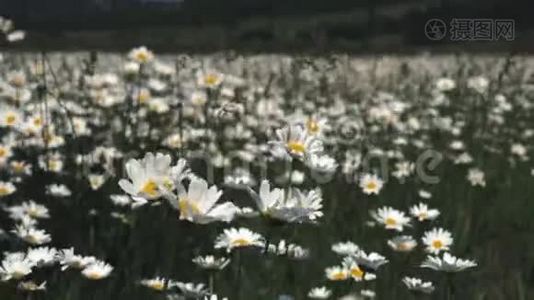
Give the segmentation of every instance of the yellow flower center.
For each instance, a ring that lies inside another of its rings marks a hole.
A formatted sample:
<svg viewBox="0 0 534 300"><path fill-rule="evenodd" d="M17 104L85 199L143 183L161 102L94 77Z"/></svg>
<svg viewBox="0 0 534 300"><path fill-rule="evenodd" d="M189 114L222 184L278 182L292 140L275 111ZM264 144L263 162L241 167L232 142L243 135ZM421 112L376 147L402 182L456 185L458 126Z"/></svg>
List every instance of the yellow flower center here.
<svg viewBox="0 0 534 300"><path fill-rule="evenodd" d="M152 180L148 180L144 185L141 190L141 192L151 197L156 197L158 193L158 185Z"/></svg>
<svg viewBox="0 0 534 300"><path fill-rule="evenodd" d="M204 84L208 86L213 86L217 84L219 79L217 75L213 74L207 74L204 78Z"/></svg>
<svg viewBox="0 0 534 300"><path fill-rule="evenodd" d="M147 52L143 51L139 51L135 54L135 58L137 61L145 63L146 62L149 60L149 54Z"/></svg>
<svg viewBox="0 0 534 300"><path fill-rule="evenodd" d="M17 118L13 115L8 115L6 118L6 123L9 125L13 125L15 123L16 119Z"/></svg>
<svg viewBox="0 0 534 300"><path fill-rule="evenodd" d="M418 217L418 218L420 221L424 220L428 218L428 214L425 212L421 212Z"/></svg>
<svg viewBox="0 0 534 300"><path fill-rule="evenodd" d="M443 248L444 245L443 245L442 241L438 240L434 240L432 243L432 245L435 249L439 249Z"/></svg>
<svg viewBox="0 0 534 300"><path fill-rule="evenodd" d="M165 286L164 282L160 281L156 281L149 283L148 286L153 289L158 291L162 291L165 287Z"/></svg>
<svg viewBox="0 0 534 300"><path fill-rule="evenodd" d="M89 272L91 273L86 273L86 277L92 280L97 280L102 278L101 274L98 272Z"/></svg>
<svg viewBox="0 0 534 300"><path fill-rule="evenodd" d="M144 103L145 103L149 100L151 96L149 92L146 90L141 90L139 93L138 97L138 101L143 104Z"/></svg>
<svg viewBox="0 0 534 300"><path fill-rule="evenodd" d="M318 132L320 128L319 127L318 123L312 119L309 119L306 124L306 126L309 132L314 134Z"/></svg>
<svg viewBox="0 0 534 300"><path fill-rule="evenodd" d="M0 196L4 196L9 194L9 190L5 187L3 186L1 187L0 188Z"/></svg>
<svg viewBox="0 0 534 300"><path fill-rule="evenodd" d="M334 273L331 276L331 280L345 280L347 277L346 273L344 272L339 271Z"/></svg>
<svg viewBox="0 0 534 300"><path fill-rule="evenodd" d="M190 216L199 214L202 212L201 211L196 201L189 200L184 198L183 198L179 200L179 207L182 218L186 218Z"/></svg>
<svg viewBox="0 0 534 300"><path fill-rule="evenodd" d="M367 190L375 190L377 188L377 184L373 181L369 181L371 182L368 182L365 186Z"/></svg>
<svg viewBox="0 0 534 300"><path fill-rule="evenodd" d="M0 157L4 157L5 156L7 152L4 148L0 148Z"/></svg>
<svg viewBox="0 0 534 300"><path fill-rule="evenodd" d="M362 270L358 267L355 267L350 270L351 274L352 277L359 278L363 278L364 274L364 271Z"/></svg>
<svg viewBox="0 0 534 300"><path fill-rule="evenodd" d="M390 217L388 217L387 219L386 217L385 224L388 226L394 226L398 223L397 222L394 218Z"/></svg>
<svg viewBox="0 0 534 300"><path fill-rule="evenodd" d="M293 153L302 154L306 151L306 147L302 142L296 141L289 141L287 144L287 148Z"/></svg>
<svg viewBox="0 0 534 300"><path fill-rule="evenodd" d="M243 247L247 246L251 244L249 240L243 238L240 238L233 240L231 243L233 247Z"/></svg>

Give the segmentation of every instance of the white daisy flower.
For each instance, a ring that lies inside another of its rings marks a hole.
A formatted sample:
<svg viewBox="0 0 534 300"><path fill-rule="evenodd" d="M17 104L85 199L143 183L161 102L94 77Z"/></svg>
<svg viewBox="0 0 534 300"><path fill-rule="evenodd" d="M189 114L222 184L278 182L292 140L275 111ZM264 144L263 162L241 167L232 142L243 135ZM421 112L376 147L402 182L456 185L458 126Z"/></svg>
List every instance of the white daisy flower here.
<svg viewBox="0 0 534 300"><path fill-rule="evenodd" d="M200 178L192 178L187 191L181 184L178 187L178 197L169 196L169 201L173 207L180 211L180 219L189 221L194 223L205 224L217 221L229 222L233 220L235 215L241 210L229 201L221 204L216 205L216 203L223 193L214 185L208 188L208 183L204 180Z"/></svg>
<svg viewBox="0 0 534 300"><path fill-rule="evenodd" d="M154 55L152 51L148 50L145 46L140 46L142 47L135 48L131 50L128 56L133 61L140 64L145 64L150 62L154 59Z"/></svg>
<svg viewBox="0 0 534 300"><path fill-rule="evenodd" d="M105 278L108 277L113 270L112 266L102 261L97 261L91 264L90 264L84 268L81 272L83 276L91 280L100 280Z"/></svg>
<svg viewBox="0 0 534 300"><path fill-rule="evenodd" d="M413 291L420 292L427 294L429 294L433 292L435 288L434 287L432 282L428 281L429 282L425 282L419 278L405 277L401 280L406 286L408 289Z"/></svg>
<svg viewBox="0 0 534 300"><path fill-rule="evenodd" d="M391 239L387 242L390 247L391 248L395 251L400 252L409 252L413 250L417 245L417 241L411 236L405 235L401 235L403 236L397 236Z"/></svg>
<svg viewBox="0 0 534 300"><path fill-rule="evenodd" d="M355 255L359 250L360 252L360 247L354 243L350 241L346 241L348 242L340 242L332 245L331 250L332 248L332 251L339 255L346 256Z"/></svg>
<svg viewBox="0 0 534 300"><path fill-rule="evenodd" d="M377 175L373 174L365 174L360 178L359 185L363 192L368 195L375 194L373 195L378 195L378 194L383 187L384 183Z"/></svg>
<svg viewBox="0 0 534 300"><path fill-rule="evenodd" d="M332 291L323 286L321 287L315 287L310 290L307 295L309 299L327 299L332 295Z"/></svg>
<svg viewBox="0 0 534 300"><path fill-rule="evenodd" d="M165 278L157 277L156 278L146 279L141 279L139 283L144 286L153 290L160 291L162 291L166 289L166 284L167 280Z"/></svg>
<svg viewBox="0 0 534 300"><path fill-rule="evenodd" d="M449 251L452 244L453 240L451 233L447 231L442 228L433 228L432 230L425 232L422 238L423 244L426 245L426 251L430 253L437 254L442 251Z"/></svg>
<svg viewBox="0 0 534 300"><path fill-rule="evenodd" d="M381 208L376 211L371 212L371 216L374 218L377 223L383 224L386 229L401 231L403 230L404 226L410 226L410 218L405 216L404 212L386 206Z"/></svg>
<svg viewBox="0 0 534 300"><path fill-rule="evenodd" d="M422 268L429 268L437 271L452 272L459 272L469 268L477 267L477 263L474 261L465 259L461 259L453 256L449 253L445 252L442 258L435 256L431 256L429 255L421 265Z"/></svg>
<svg viewBox="0 0 534 300"><path fill-rule="evenodd" d="M410 214L415 218L422 222L422 221L429 220L433 220L437 218L440 214L439 210L435 209L429 209L427 204L420 202L419 204L415 205L410 208Z"/></svg>
<svg viewBox="0 0 534 300"><path fill-rule="evenodd" d="M264 239L261 235L250 230L246 228L231 228L229 229L225 229L223 233L218 236L215 241L215 248L218 249L225 248L229 252L236 248L251 247L264 247L265 243Z"/></svg>

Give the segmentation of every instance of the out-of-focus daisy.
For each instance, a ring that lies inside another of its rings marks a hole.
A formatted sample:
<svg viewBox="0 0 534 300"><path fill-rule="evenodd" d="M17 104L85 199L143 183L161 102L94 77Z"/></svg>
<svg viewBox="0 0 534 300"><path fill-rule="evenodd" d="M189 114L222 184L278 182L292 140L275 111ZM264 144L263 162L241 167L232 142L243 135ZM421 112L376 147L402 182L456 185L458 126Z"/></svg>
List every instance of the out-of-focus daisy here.
<svg viewBox="0 0 534 300"><path fill-rule="evenodd" d="M16 190L15 186L10 182L8 182L0 181L0 197L4 197L13 194Z"/></svg>
<svg viewBox="0 0 534 300"><path fill-rule="evenodd" d="M221 270L225 268L230 262L230 259L225 257L217 258L216 257L212 255L207 255L209 256L201 256L195 257L192 261L198 266L203 269L208 270Z"/></svg>
<svg viewBox="0 0 534 300"><path fill-rule="evenodd" d="M14 255L10 255L5 257L1 264L0 271L0 276L2 281L7 281L11 279L19 280L33 272L32 269L35 265L33 262L27 259L24 254L16 254Z"/></svg>
<svg viewBox="0 0 534 300"><path fill-rule="evenodd" d="M375 211L371 212L371 216L374 218L377 223L383 224L386 229L391 229L399 231L399 232L403 230L404 226L409 226L410 218L406 216L404 212L386 206L378 209Z"/></svg>
<svg viewBox="0 0 534 300"><path fill-rule="evenodd" d="M229 252L236 248L253 247L264 247L265 245L264 239L261 235L250 230L246 228L231 228L229 229L225 229L223 233L219 235L215 241L215 248L218 249L224 248Z"/></svg>
<svg viewBox="0 0 534 300"><path fill-rule="evenodd" d="M430 253L437 254L442 251L448 251L453 242L452 236L450 232L445 230L442 228L433 228L432 230L425 232L422 238L423 243L426 247L426 251Z"/></svg>
<svg viewBox="0 0 534 300"><path fill-rule="evenodd" d="M35 281L21 281L17 286L18 289L20 290L32 292L37 291L42 291L46 290L46 281L43 282L39 284L34 282Z"/></svg>
<svg viewBox="0 0 534 300"><path fill-rule="evenodd" d="M75 254L73 247L68 249L64 249L59 252L58 256L60 265L62 266L61 269L63 271L69 268L82 269L86 268L88 266L97 262L96 258L92 256L84 256Z"/></svg>
<svg viewBox="0 0 534 300"><path fill-rule="evenodd" d="M60 197L66 197L71 196L71 192L69 188L66 185L62 184L52 184L48 186L47 187L47 193L53 196Z"/></svg>
<svg viewBox="0 0 534 300"><path fill-rule="evenodd" d="M437 256L431 256L429 255L421 265L422 268L429 268L437 271L450 272L459 272L469 268L477 267L477 263L474 261L465 259L461 259L454 256L447 252L445 252L441 258Z"/></svg>
<svg viewBox="0 0 534 300"><path fill-rule="evenodd" d="M33 248L28 250L27 253L26 258L37 266L48 266L53 264L57 261L57 257L58 251L54 248L44 247L40 247L38 248Z"/></svg>
<svg viewBox="0 0 534 300"><path fill-rule="evenodd" d="M429 209L427 204L422 203L418 203L420 204L415 205L410 208L410 214L415 218L419 220L419 221L432 220L436 219L440 214L439 210L435 209Z"/></svg>
<svg viewBox="0 0 534 300"><path fill-rule="evenodd" d="M219 86L222 82L224 78L224 74L221 73L213 70L208 70L206 71L202 71L198 72L197 77L197 83L199 87L210 88L215 88Z"/></svg>
<svg viewBox="0 0 534 300"><path fill-rule="evenodd" d="M485 176L484 172L479 169L475 168L469 169L467 179L471 184L473 186L478 186L485 187L486 185Z"/></svg>
<svg viewBox="0 0 534 300"><path fill-rule="evenodd" d="M88 178L89 182L90 185L93 190L98 190L105 182L105 176L101 174L89 174Z"/></svg>
<svg viewBox="0 0 534 300"><path fill-rule="evenodd" d="M365 174L360 178L359 185L363 192L368 195L373 194L378 195L378 194L382 188L384 183L383 182L377 175L373 174Z"/></svg>
<svg viewBox="0 0 534 300"><path fill-rule="evenodd" d="M435 81L435 85L437 90L443 92L453 90L455 87L456 89L456 83L453 79L445 77L441 77L443 78L440 78Z"/></svg>
<svg viewBox="0 0 534 300"><path fill-rule="evenodd" d="M18 237L27 242L33 245L39 245L49 243L51 240L51 235L47 234L45 230L41 230L33 228L30 227L30 228L22 226L17 226L14 232Z"/></svg>
<svg viewBox="0 0 534 300"><path fill-rule="evenodd" d="M178 282L174 282L168 285L170 286L177 287L186 298L199 298L207 295L208 291L205 289L205 285L201 283L197 284L193 283Z"/></svg>
<svg viewBox="0 0 534 300"><path fill-rule="evenodd" d="M424 281L418 278L410 277L405 277L401 280L406 286L409 290L423 293L428 294L432 293L435 289L432 282L428 281L429 282L424 282Z"/></svg>
<svg viewBox="0 0 534 300"><path fill-rule="evenodd" d="M296 244L292 243L288 243L284 240L281 240L278 244L274 244L270 243L267 248L267 252L273 254L280 256L286 256L292 259L299 260L305 259L309 257L310 251Z"/></svg>
<svg viewBox="0 0 534 300"><path fill-rule="evenodd" d="M129 58L134 61L141 64L145 64L150 62L154 59L154 55L152 51L148 50L145 46L140 46L142 47L135 48L131 50L129 54Z"/></svg>
<svg viewBox="0 0 534 300"><path fill-rule="evenodd" d="M360 249L360 247L354 243L350 241L346 241L348 242L340 242L332 245L332 248L331 246L332 251L339 255L346 256L355 255Z"/></svg>
<svg viewBox="0 0 534 300"><path fill-rule="evenodd" d="M323 286L321 287L315 287L311 289L308 293L308 298L313 299L327 299L332 295L332 291L327 288Z"/></svg>
<svg viewBox="0 0 534 300"><path fill-rule="evenodd" d="M146 279L142 279L139 283L144 286L153 290L160 291L162 291L166 289L166 284L167 280L163 278L159 277L155 277L157 278Z"/></svg>
<svg viewBox="0 0 534 300"><path fill-rule="evenodd" d="M110 265L102 261L97 261L93 263L84 268L81 272L83 276L91 280L100 280L105 278L109 276L113 269L114 268Z"/></svg>
<svg viewBox="0 0 534 300"><path fill-rule="evenodd" d="M390 247L391 248L395 251L400 252L409 252L413 250L417 245L417 241L411 236L405 235L401 235L403 236L397 236L391 239L387 242Z"/></svg>

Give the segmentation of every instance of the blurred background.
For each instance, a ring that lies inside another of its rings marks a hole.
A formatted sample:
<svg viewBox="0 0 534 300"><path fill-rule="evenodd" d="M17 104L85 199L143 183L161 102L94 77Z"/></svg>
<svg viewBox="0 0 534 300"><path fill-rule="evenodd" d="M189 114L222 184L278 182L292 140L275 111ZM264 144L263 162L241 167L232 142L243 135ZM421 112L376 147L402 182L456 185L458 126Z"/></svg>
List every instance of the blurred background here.
<svg viewBox="0 0 534 300"><path fill-rule="evenodd" d="M507 51L530 52L534 49L533 40L534 20L532 16L532 1L478 0L313 0L164 0L1 0L0 5L0 15L14 19L18 27L30 31L29 37L19 48L34 48L37 44L41 48L73 50L80 49L91 49L121 51L142 44L159 51L212 51L232 49L250 51L308 51L395 52L425 49L444 50L456 49L482 51ZM442 19L448 24L452 18L502 18L515 20L515 41L503 42L451 42L448 38L438 42L429 40L424 33L425 22L433 18Z"/></svg>

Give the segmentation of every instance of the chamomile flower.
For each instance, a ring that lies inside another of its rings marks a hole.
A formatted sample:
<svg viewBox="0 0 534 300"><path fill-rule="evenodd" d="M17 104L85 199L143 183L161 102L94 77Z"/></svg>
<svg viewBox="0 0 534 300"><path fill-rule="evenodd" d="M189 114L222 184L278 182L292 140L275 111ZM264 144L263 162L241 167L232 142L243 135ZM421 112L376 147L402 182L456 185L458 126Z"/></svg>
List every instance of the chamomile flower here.
<svg viewBox="0 0 534 300"><path fill-rule="evenodd" d="M148 50L145 46L140 46L142 47L135 48L131 50L129 54L129 58L133 61L140 64L145 64L150 62L154 59L154 55L152 51Z"/></svg>
<svg viewBox="0 0 534 300"><path fill-rule="evenodd" d="M63 271L69 268L80 269L84 269L88 266L97 262L96 258L92 256L84 256L75 254L73 247L68 249L64 249L59 252L58 255L59 262L61 266L61 270Z"/></svg>
<svg viewBox="0 0 534 300"><path fill-rule="evenodd" d="M51 235L47 234L45 230L41 230L30 227L18 226L15 227L14 233L20 238L30 244L35 245L40 245L48 243L51 241Z"/></svg>
<svg viewBox="0 0 534 300"><path fill-rule="evenodd" d="M413 250L417 245L417 241L411 236L405 235L401 235L403 236L397 236L391 239L387 242L390 247L391 248L395 251L400 252L409 252Z"/></svg>
<svg viewBox="0 0 534 300"><path fill-rule="evenodd" d="M471 268L476 267L477 263L474 261L465 259L461 259L454 256L447 252L445 252L442 257L434 256L429 255L421 265L422 268L429 268L437 271L450 272L459 272Z"/></svg>
<svg viewBox="0 0 534 300"><path fill-rule="evenodd" d="M208 293L203 283L198 283L198 284L187 282L189 283L181 282L173 282L172 285L173 287L177 287L186 298L199 298L207 295Z"/></svg>
<svg viewBox="0 0 534 300"><path fill-rule="evenodd" d="M102 261L97 261L87 266L81 271L82 275L88 279L93 280L100 280L105 278L108 277L113 270L112 266Z"/></svg>
<svg viewBox="0 0 534 300"><path fill-rule="evenodd" d="M448 251L453 242L452 236L450 232L445 230L442 228L433 228L432 230L425 232L422 239L423 243L426 247L426 251L430 253L437 254L442 251Z"/></svg>
<svg viewBox="0 0 534 300"><path fill-rule="evenodd" d="M170 155L165 155L158 153L155 155L148 152L142 160L130 159L126 164L126 171L130 180L122 179L119 182L119 186L127 193L133 196L144 198L148 200L153 200L159 198L164 194L168 192L174 188L174 184L170 176L171 174L171 159Z"/></svg>
<svg viewBox="0 0 534 300"><path fill-rule="evenodd" d="M422 203L418 203L420 204L415 205L410 208L410 214L415 218L421 222L423 221L436 219L440 214L439 210L435 209L429 209L427 204Z"/></svg>
<svg viewBox="0 0 534 300"><path fill-rule="evenodd" d="M54 248L44 247L37 248L32 248L27 250L26 259L30 260L36 266L49 266L55 263L57 260L58 251Z"/></svg>
<svg viewBox="0 0 534 300"><path fill-rule="evenodd" d="M139 284L156 291L162 291L166 289L167 285L167 280L164 278L159 277L155 277L155 278L148 279L144 279L140 280Z"/></svg>
<svg viewBox="0 0 534 300"><path fill-rule="evenodd" d="M228 229L225 229L223 233L218 236L215 241L215 248L219 249L223 248L230 252L234 249L238 248L255 247L264 247L265 243L264 239L261 235L250 230L246 228L232 228Z"/></svg>
<svg viewBox="0 0 534 300"><path fill-rule="evenodd" d="M383 224L386 229L394 230L399 231L403 231L404 226L409 226L410 222L410 218L406 217L404 212L386 206L381 208L376 211L371 212L371 216L374 218L377 223Z"/></svg>
<svg viewBox="0 0 534 300"><path fill-rule="evenodd" d="M360 247L354 243L350 241L346 241L348 242L340 242L332 245L332 248L331 246L332 251L339 255L346 256L355 255L360 249Z"/></svg>
<svg viewBox="0 0 534 300"><path fill-rule="evenodd" d="M199 87L210 88L215 88L217 87L223 82L224 78L224 74L221 73L213 70L206 70L208 71L204 71L198 72L197 77L197 83Z"/></svg>
<svg viewBox="0 0 534 300"><path fill-rule="evenodd" d="M303 126L297 125L290 125L276 131L277 141L271 141L270 144L272 147L271 151L274 156L277 157L290 159L291 158L303 159L314 154L321 154L323 150L323 142L315 136L309 134Z"/></svg>
<svg viewBox="0 0 534 300"><path fill-rule="evenodd" d="M475 168L469 169L467 179L471 184L472 186L476 186L485 187L486 185L485 176L484 172L479 169Z"/></svg>
<svg viewBox="0 0 534 300"><path fill-rule="evenodd" d="M35 265L33 262L25 258L24 255L17 255L15 256L7 257L2 261L0 269L0 276L2 281L7 281L13 279L18 280L23 278L31 273Z"/></svg>
<svg viewBox="0 0 534 300"><path fill-rule="evenodd" d="M0 198L3 197L8 196L12 194L16 191L16 187L10 182L8 182L0 181Z"/></svg>
<svg viewBox="0 0 534 300"><path fill-rule="evenodd" d="M208 270L221 270L225 268L230 262L229 258L222 257L218 258L212 255L209 255L205 256L201 256L195 257L192 261L198 266L203 269Z"/></svg>
<svg viewBox="0 0 534 300"><path fill-rule="evenodd" d="M435 288L434 289L433 283L429 281L425 282L419 278L409 277L405 276L402 280L403 284L404 283L408 289L417 292L421 292L427 294L429 294L433 292Z"/></svg>
<svg viewBox="0 0 534 300"><path fill-rule="evenodd" d="M193 178L190 183L188 189L187 189L180 184L178 187L178 197L170 196L169 200L172 206L180 211L180 219L189 221L194 223L205 224L217 221L221 221L228 222L232 221L236 213L240 211L233 203L227 202L215 205L223 193L214 185L208 188L208 183L204 180L200 178Z"/></svg>
<svg viewBox="0 0 534 300"><path fill-rule="evenodd" d="M46 281L44 281L41 283L40 284L33 281L22 281L17 285L17 289L30 292L38 291L42 291L46 290Z"/></svg>
<svg viewBox="0 0 534 300"><path fill-rule="evenodd" d="M370 269L375 270L376 270L381 266L388 263L388 260L383 256L375 252L373 252L369 253L369 254L362 250L359 250L355 255L351 256L350 257L359 265L364 266Z"/></svg>
<svg viewBox="0 0 534 300"><path fill-rule="evenodd" d="M359 185L363 192L368 195L375 194L373 195L378 195L382 188L384 183L377 175L373 174L365 174L360 178Z"/></svg>
<svg viewBox="0 0 534 300"><path fill-rule="evenodd" d="M310 290L307 295L309 299L327 299L332 295L332 291L327 288L323 286L321 287L315 287Z"/></svg>

